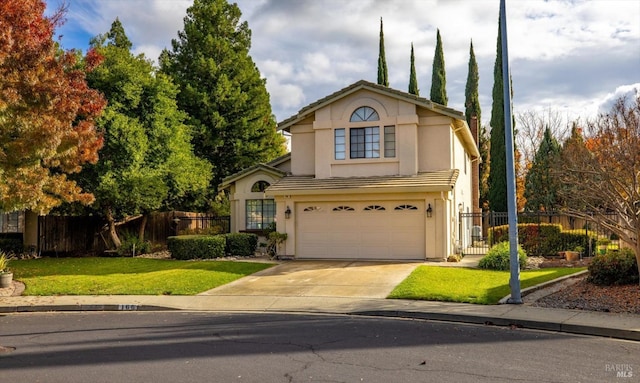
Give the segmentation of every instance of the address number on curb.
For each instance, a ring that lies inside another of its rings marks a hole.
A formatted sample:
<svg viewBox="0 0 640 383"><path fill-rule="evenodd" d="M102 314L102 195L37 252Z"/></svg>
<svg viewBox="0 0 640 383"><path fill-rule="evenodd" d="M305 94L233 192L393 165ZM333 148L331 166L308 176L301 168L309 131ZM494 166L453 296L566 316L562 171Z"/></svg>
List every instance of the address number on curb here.
<svg viewBox="0 0 640 383"><path fill-rule="evenodd" d="M118 310L121 311L137 311L138 309L138 305L122 305L122 304L118 306Z"/></svg>

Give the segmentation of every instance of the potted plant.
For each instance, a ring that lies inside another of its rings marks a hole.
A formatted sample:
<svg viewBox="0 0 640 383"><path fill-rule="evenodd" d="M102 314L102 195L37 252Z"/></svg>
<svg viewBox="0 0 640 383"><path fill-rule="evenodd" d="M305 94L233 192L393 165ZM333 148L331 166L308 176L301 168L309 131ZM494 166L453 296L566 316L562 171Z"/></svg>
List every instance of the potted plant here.
<svg viewBox="0 0 640 383"><path fill-rule="evenodd" d="M599 238L596 243L598 252L598 254L602 255L606 254L608 247L611 242L611 240L607 238Z"/></svg>
<svg viewBox="0 0 640 383"><path fill-rule="evenodd" d="M269 232L268 241L268 252L271 257L276 257L280 254L281 250L281 245L286 241L288 236L287 233L280 233L275 231L270 233Z"/></svg>
<svg viewBox="0 0 640 383"><path fill-rule="evenodd" d="M577 246L574 250L570 251L565 251L565 257L567 261L578 261L580 257L581 251L582 253L582 248L581 246Z"/></svg>
<svg viewBox="0 0 640 383"><path fill-rule="evenodd" d="M8 267L10 259L4 252L0 251L0 288L6 288L12 286L13 274Z"/></svg>

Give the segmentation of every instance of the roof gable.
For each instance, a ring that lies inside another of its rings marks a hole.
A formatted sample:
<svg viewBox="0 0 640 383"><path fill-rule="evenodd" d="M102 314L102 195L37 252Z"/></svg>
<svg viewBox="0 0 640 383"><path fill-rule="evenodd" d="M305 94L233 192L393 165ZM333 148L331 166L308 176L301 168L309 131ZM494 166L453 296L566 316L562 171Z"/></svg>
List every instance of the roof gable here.
<svg viewBox="0 0 640 383"><path fill-rule="evenodd" d="M361 80L355 83L314 102L304 107L295 115L283 121L278 124L278 130L285 130L304 119L317 110L327 105L364 89L383 95L408 102L444 115L460 120L465 120L464 113L448 107L435 103L428 99L363 80Z"/></svg>

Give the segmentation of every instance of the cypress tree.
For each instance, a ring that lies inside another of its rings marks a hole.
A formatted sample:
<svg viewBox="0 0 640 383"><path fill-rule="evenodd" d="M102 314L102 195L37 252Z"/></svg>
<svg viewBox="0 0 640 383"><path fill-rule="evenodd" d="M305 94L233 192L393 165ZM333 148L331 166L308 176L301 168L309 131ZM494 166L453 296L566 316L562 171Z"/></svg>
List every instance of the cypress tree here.
<svg viewBox="0 0 640 383"><path fill-rule="evenodd" d="M491 162L488 182L489 190L488 197L490 210L501 212L508 212L507 199L506 170L505 135L504 110L504 91L502 61L501 28L501 20L499 17L499 25L497 43L497 51L496 60L494 66L494 81L492 95L493 99L492 106L492 111L490 123L491 128L490 149L490 158Z"/></svg>
<svg viewBox="0 0 640 383"><path fill-rule="evenodd" d="M465 111L467 123L470 125L471 117L475 115L477 117L478 123L480 126L481 116L481 111L478 94L479 80L478 67L473 48L473 44L471 41L470 48L470 56L468 66L468 74L465 91Z"/></svg>
<svg viewBox="0 0 640 383"><path fill-rule="evenodd" d="M378 72L377 83L388 87L389 85L388 77L388 73L385 54L384 43L383 24L382 17L380 20L380 28L379 47L378 68Z"/></svg>
<svg viewBox="0 0 640 383"><path fill-rule="evenodd" d="M411 45L410 68L410 75L408 91L410 94L419 95L419 91L418 86L416 73L415 66L415 60L413 42Z"/></svg>
<svg viewBox="0 0 640 383"><path fill-rule="evenodd" d="M448 101L446 90L446 78L444 57L442 43L440 33L438 28L437 33L437 40L434 58L432 74L432 79L430 99L432 101L446 106Z"/></svg>

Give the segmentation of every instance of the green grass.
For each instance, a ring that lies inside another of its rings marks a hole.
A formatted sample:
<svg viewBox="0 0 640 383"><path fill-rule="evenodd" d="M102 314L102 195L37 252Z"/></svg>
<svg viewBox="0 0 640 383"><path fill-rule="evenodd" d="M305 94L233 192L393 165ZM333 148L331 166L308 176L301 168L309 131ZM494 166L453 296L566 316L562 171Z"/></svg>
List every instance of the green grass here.
<svg viewBox="0 0 640 383"><path fill-rule="evenodd" d="M497 271L463 268L454 268L431 266L420 266L392 291L388 298L442 301L483 304L497 304L499 300L510 293L509 281L510 275L509 271ZM541 283L584 270L586 268L550 268L546 269L520 271L521 290Z"/></svg>
<svg viewBox="0 0 640 383"><path fill-rule="evenodd" d="M187 261L135 258L43 258L31 260L15 260L11 262L14 278L27 285L23 295L39 296L58 295L194 295L230 282L274 265L265 263L217 261Z"/></svg>

